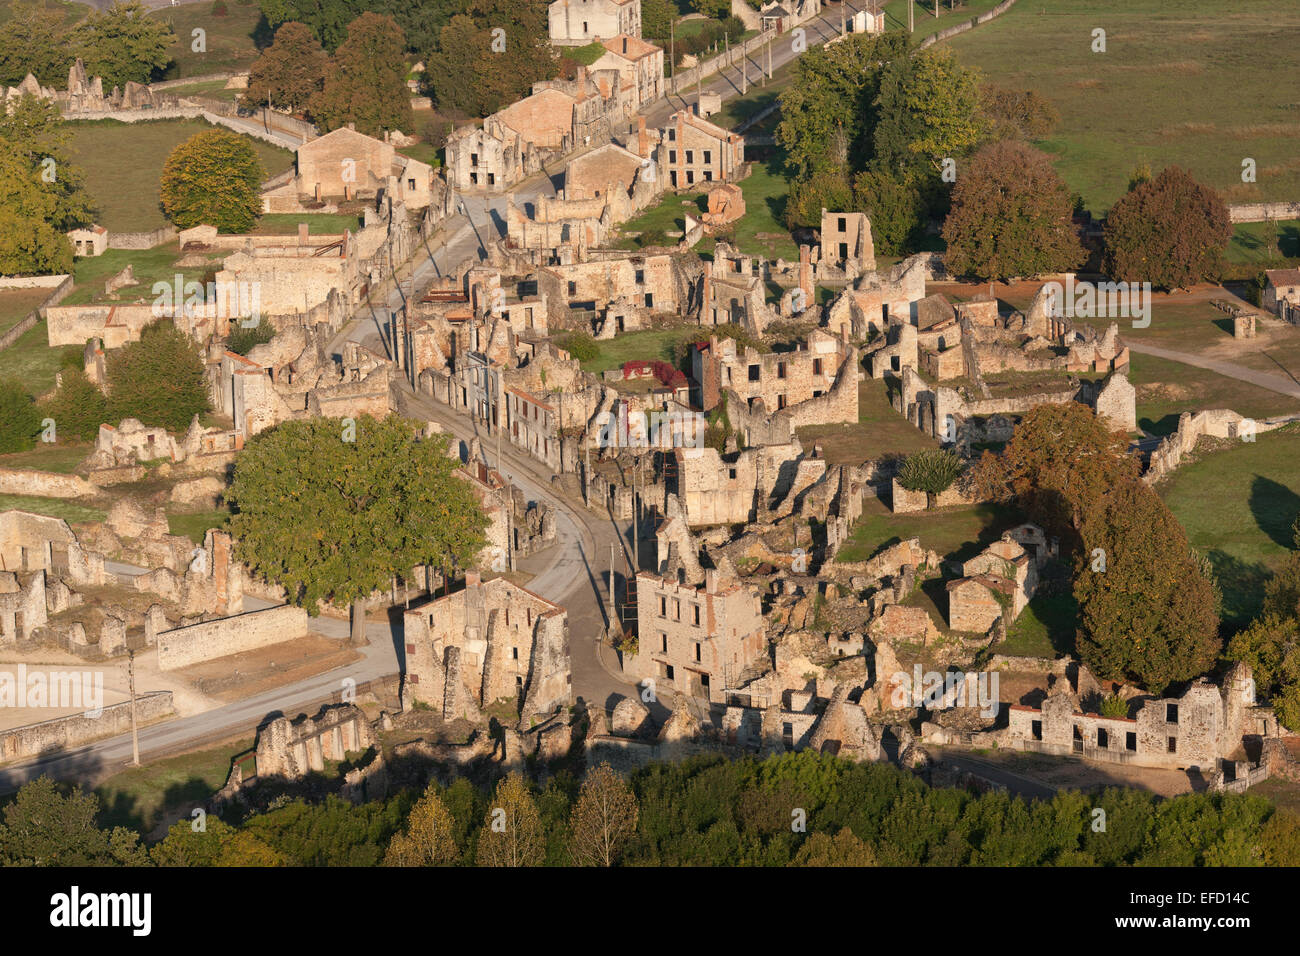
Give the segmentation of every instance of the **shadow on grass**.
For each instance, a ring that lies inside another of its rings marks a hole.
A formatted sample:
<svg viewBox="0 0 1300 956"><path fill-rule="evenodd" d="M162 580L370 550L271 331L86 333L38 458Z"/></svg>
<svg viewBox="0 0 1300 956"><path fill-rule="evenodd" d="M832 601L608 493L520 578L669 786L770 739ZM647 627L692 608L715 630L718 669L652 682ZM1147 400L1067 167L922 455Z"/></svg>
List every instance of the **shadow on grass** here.
<svg viewBox="0 0 1300 956"><path fill-rule="evenodd" d="M1255 475L1250 488L1249 506L1259 528L1275 543L1289 549L1295 546L1294 525L1300 512L1300 496L1285 485L1259 475Z"/></svg>
<svg viewBox="0 0 1300 956"><path fill-rule="evenodd" d="M1248 625L1260 612L1265 588L1273 573L1260 563L1249 563L1220 550L1211 550L1206 554L1222 596L1221 618L1223 629L1228 634L1234 633Z"/></svg>

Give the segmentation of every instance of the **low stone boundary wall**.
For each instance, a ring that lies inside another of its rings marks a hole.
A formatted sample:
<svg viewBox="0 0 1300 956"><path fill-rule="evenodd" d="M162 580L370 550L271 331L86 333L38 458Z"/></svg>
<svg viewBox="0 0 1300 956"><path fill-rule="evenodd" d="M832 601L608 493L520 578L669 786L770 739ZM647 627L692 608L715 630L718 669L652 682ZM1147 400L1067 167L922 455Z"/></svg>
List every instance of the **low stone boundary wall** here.
<svg viewBox="0 0 1300 956"><path fill-rule="evenodd" d="M158 634L158 663L160 670L170 670L299 638L307 633L307 611L302 608L286 606L251 612L169 630Z"/></svg>
<svg viewBox="0 0 1300 956"><path fill-rule="evenodd" d="M39 288L55 288L71 277L65 274L59 275L18 276L12 277L0 277L0 290L5 290Z"/></svg>
<svg viewBox="0 0 1300 956"><path fill-rule="evenodd" d="M0 733L0 761L35 758L53 751L62 751L82 745L91 741L128 732L131 725L131 703L127 701L105 707L98 717L76 714L18 727ZM150 722L172 714L174 710L172 691L157 691L139 695L136 700L136 725Z"/></svg>
<svg viewBox="0 0 1300 956"><path fill-rule="evenodd" d="M1229 217L1232 223L1249 223L1273 220L1300 220L1300 201L1282 201L1284 202L1262 203L1228 204Z"/></svg>
<svg viewBox="0 0 1300 956"><path fill-rule="evenodd" d="M938 42L967 31L1000 15L1013 6L1016 0L1003 0L1004 1L991 9L954 26L946 28L926 38L919 44L918 49L924 49Z"/></svg>
<svg viewBox="0 0 1300 956"><path fill-rule="evenodd" d="M179 230L174 226L166 226L149 232L127 233L109 233L108 249L131 250L140 250L151 249L176 238Z"/></svg>
<svg viewBox="0 0 1300 956"><path fill-rule="evenodd" d="M51 288L55 289L40 305L0 337L0 351L9 347L37 324L44 309L56 305L69 295L75 286L72 275L55 275L51 276L21 277L7 280L0 280L0 288Z"/></svg>
<svg viewBox="0 0 1300 956"><path fill-rule="evenodd" d="M24 469L0 468L0 494L6 494L58 498L73 498L90 496L98 493L98 486L79 476Z"/></svg>

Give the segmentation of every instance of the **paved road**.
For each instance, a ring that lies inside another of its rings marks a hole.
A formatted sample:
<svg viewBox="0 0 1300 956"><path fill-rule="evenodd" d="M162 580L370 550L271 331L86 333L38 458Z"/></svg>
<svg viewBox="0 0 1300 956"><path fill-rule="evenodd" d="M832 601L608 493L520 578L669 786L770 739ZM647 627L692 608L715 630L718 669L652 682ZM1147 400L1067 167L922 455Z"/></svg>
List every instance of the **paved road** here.
<svg viewBox="0 0 1300 956"><path fill-rule="evenodd" d="M958 770L967 772L1005 788L1012 793L1020 795L1028 799L1050 799L1058 792L1056 788L1009 771L998 765L972 756L966 753L934 747L930 749L936 760Z"/></svg>
<svg viewBox="0 0 1300 956"><path fill-rule="evenodd" d="M1149 355L1206 369L1277 393L1300 398L1300 384L1289 378L1257 371L1234 363L1208 358L1198 355L1166 349L1134 341L1130 337L1124 341L1132 352Z"/></svg>

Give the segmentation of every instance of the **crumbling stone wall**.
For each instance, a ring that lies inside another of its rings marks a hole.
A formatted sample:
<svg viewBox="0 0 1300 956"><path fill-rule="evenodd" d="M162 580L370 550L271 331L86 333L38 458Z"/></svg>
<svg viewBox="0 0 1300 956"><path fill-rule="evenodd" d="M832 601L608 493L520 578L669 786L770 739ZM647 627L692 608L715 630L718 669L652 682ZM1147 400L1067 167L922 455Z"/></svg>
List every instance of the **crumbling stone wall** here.
<svg viewBox="0 0 1300 956"><path fill-rule="evenodd" d="M76 714L0 731L0 761L29 759L75 748L96 740L129 732L131 725L131 702L126 702L104 706L99 716ZM174 713L172 691L155 691L138 694L135 704L136 720L138 725L151 723Z"/></svg>
<svg viewBox="0 0 1300 956"><path fill-rule="evenodd" d="M286 605L232 616L164 631L158 635L158 665L161 670L173 670L205 661L296 639L307 634L307 613L305 609Z"/></svg>

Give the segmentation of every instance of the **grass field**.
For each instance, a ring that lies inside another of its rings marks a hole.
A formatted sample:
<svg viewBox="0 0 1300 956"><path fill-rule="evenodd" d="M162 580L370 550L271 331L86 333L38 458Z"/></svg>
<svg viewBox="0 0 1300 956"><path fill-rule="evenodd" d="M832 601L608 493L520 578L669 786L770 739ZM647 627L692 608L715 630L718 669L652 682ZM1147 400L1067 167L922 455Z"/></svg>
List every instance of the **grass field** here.
<svg viewBox="0 0 1300 956"><path fill-rule="evenodd" d="M360 217L354 214L311 214L294 213L290 214L266 214L259 219L257 225L251 232L260 235L296 235L300 223L308 223L309 235L340 235L346 230L357 232L361 227Z"/></svg>
<svg viewBox="0 0 1300 956"><path fill-rule="evenodd" d="M126 826L146 834L168 815L189 818L189 811L205 803L210 796L224 785L229 774L233 757L250 749L254 742L249 739L148 763L138 768L127 768L106 779L95 791L102 803L101 826Z"/></svg>
<svg viewBox="0 0 1300 956"><path fill-rule="evenodd" d="M63 14L63 21L66 26L71 26L85 17L90 11L90 7L81 3L64 2L60 0L37 0L20 4L16 3L12 0L3 0L0 4L0 27L12 19L17 8L28 10L36 8L46 11L57 11Z"/></svg>
<svg viewBox="0 0 1300 956"><path fill-rule="evenodd" d="M85 172L88 189L99 206L97 222L111 232L144 232L167 225L160 203L159 181L165 160L174 147L197 133L214 127L200 120L162 120L129 124L105 120L101 121L78 121L64 124L70 135L70 157ZM294 155L287 150L250 138L268 179L292 165Z"/></svg>
<svg viewBox="0 0 1300 956"><path fill-rule="evenodd" d="M925 549L935 551L943 558L963 561L972 558L1006 531L1024 520L1022 515L1010 508L991 504L970 505L896 515L877 499L868 497L864 503L863 513L853 530L851 538L840 550L837 560L843 562L855 562L867 560L886 546L917 536Z"/></svg>
<svg viewBox="0 0 1300 956"><path fill-rule="evenodd" d="M1006 641L996 647L996 653L1005 655L1053 658L1059 654L1072 654L1074 650L1078 607L1072 595L1066 594L1053 597L1038 596L1032 599L1025 609L1008 630Z"/></svg>
<svg viewBox="0 0 1300 956"><path fill-rule="evenodd" d="M78 305L94 302L130 302L139 300L150 301L154 298L152 288L155 282L163 281L174 284L175 274L181 274L185 281L201 281L209 268L219 267L219 257L214 258L212 266L179 268L175 262L180 256L178 241L174 241L146 250L109 250L97 257L76 259L73 272L77 287L61 304ZM111 296L105 294L105 280L118 273L130 264L137 283L117 289Z"/></svg>
<svg viewBox="0 0 1300 956"><path fill-rule="evenodd" d="M197 544L202 545L207 529L212 528L220 528L224 526L230 517L230 511L206 511L196 513L168 515L169 530L171 534L187 536Z"/></svg>
<svg viewBox="0 0 1300 956"><path fill-rule="evenodd" d="M255 38L268 46L273 34L263 19L258 4L226 0L227 13L223 16L213 16L213 3L207 2L162 8L150 14L171 25L176 37L169 50L174 62L164 71L163 79L178 79L224 72L240 72L248 69L260 54ZM204 31L205 49L201 52L194 50L196 28Z"/></svg>
<svg viewBox="0 0 1300 956"><path fill-rule="evenodd" d="M1255 442L1233 443L1225 448L1198 454L1197 460L1183 465L1157 488L1196 548L1209 555L1224 594L1224 621L1234 628L1247 622L1259 611L1264 585L1292 547L1292 524L1300 514L1300 427L1292 426L1258 435Z"/></svg>
<svg viewBox="0 0 1300 956"><path fill-rule="evenodd" d="M632 249L662 241L656 234L662 233L670 245L676 243L685 229L685 215L689 213L697 217L707 210L706 194L681 195L670 192L665 194L658 203L649 207L636 217L619 227L624 236L617 244L615 248Z"/></svg>
<svg viewBox="0 0 1300 956"><path fill-rule="evenodd" d="M908 454L937 446L937 442L925 435L895 411L889 403L885 382L869 379L859 385L859 422L850 424L846 423L804 426L797 429L798 437L805 448L811 448L814 442L821 443L826 460L831 464L857 464L891 454Z"/></svg>
<svg viewBox="0 0 1300 956"><path fill-rule="evenodd" d="M785 174L785 152L777 148L763 148L745 156L754 163L750 176L740 182L746 205L746 215L734 225L735 244L745 254L798 261L799 251L784 222L784 214L787 201L788 183Z"/></svg>
<svg viewBox="0 0 1300 956"><path fill-rule="evenodd" d="M14 289L0 290L0 336L9 331L43 302L54 290L47 288L38 288L34 289Z"/></svg>
<svg viewBox="0 0 1300 956"><path fill-rule="evenodd" d="M597 341L598 354L594 359L582 363L583 370L599 375L607 370L620 367L626 362L636 360L651 361L660 360L674 362L674 347L683 340L693 341L704 337L704 333L696 327L679 327L628 333L617 336L614 340Z"/></svg>
<svg viewBox="0 0 1300 956"><path fill-rule="evenodd" d="M1136 408L1139 427L1153 434L1166 435L1176 430L1179 415L1183 412L1219 408L1229 408L1247 417L1266 418L1300 410L1300 403L1295 399L1197 367L1136 353L1131 358L1129 377L1137 392Z"/></svg>
<svg viewBox="0 0 1300 956"><path fill-rule="evenodd" d="M82 367L82 348L78 346L51 348L48 344L48 335L45 320L40 320L7 349L0 353L0 376L13 378L20 382L29 393L39 397L53 389L56 374L64 362L65 357L78 368Z"/></svg>
<svg viewBox="0 0 1300 956"><path fill-rule="evenodd" d="M0 511L16 509L63 519L72 524L83 522L102 522L107 516L106 510L83 504L73 500L18 495L0 494Z"/></svg>
<svg viewBox="0 0 1300 956"><path fill-rule="evenodd" d="M1228 261L1233 262L1266 265L1270 268L1282 267L1280 260L1300 260L1300 221L1276 221L1271 223L1243 223L1235 225L1233 237L1225 254Z"/></svg>
<svg viewBox="0 0 1300 956"><path fill-rule="evenodd" d="M1300 127L1293 87L1279 80L1300 70L1300 46L1293 41L1300 22L1300 8L1291 0L1253 0L1225 7L1221 0L1090 0L1029 0L1017 4L997 19L946 41L964 64L978 68L988 80L1003 86L1035 89L1059 108L1062 123L1040 146L1055 156L1057 169L1093 212L1102 213L1125 191L1131 170L1146 162L1154 171L1171 164L1183 165L1234 202L1292 199L1300 194L1300 160L1296 148ZM1241 183L1242 159L1256 160L1257 183ZM1106 53L1092 53L1092 30L1106 30Z"/></svg>
<svg viewBox="0 0 1300 956"><path fill-rule="evenodd" d="M49 443L40 442L30 451L0 455L0 468L26 469L66 474L72 474L77 467L93 450L93 445L62 442Z"/></svg>

